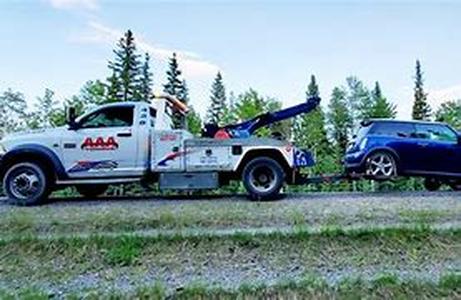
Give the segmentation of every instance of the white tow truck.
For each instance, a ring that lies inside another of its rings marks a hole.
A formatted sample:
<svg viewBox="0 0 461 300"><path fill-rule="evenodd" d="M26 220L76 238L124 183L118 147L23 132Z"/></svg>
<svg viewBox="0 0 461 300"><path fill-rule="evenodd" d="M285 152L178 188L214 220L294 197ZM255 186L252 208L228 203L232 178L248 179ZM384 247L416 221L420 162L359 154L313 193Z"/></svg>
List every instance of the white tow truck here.
<svg viewBox="0 0 461 300"><path fill-rule="evenodd" d="M276 197L285 183L291 184L296 182L296 177L300 168L313 165L313 160L309 152L295 148L291 143L277 139L253 137L252 133L258 128L295 115L308 112L317 106L321 99L311 98L305 103L278 112L264 114L248 121L223 127L207 126L203 133L204 137L196 138L186 130L170 128L172 111L186 115L188 108L172 96L163 95L151 103L141 102L120 102L101 106L77 118L74 117L74 110L70 109L67 115L67 126L37 130L9 135L0 142L0 174L5 192L10 202L19 205L36 205L44 202L52 191L69 186L75 186L84 197L96 197L104 193L110 184L119 184L140 181L144 183L158 182L160 189L185 190L214 189L227 184L232 180L241 180L252 199L264 200Z"/></svg>

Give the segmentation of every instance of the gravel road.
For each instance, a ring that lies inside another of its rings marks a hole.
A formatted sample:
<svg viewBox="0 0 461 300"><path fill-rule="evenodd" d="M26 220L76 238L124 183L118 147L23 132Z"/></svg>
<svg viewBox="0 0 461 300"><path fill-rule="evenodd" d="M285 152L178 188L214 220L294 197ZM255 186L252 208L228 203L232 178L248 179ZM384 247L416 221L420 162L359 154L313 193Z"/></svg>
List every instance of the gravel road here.
<svg viewBox="0 0 461 300"><path fill-rule="evenodd" d="M179 231L184 234L199 232L214 233L218 236L232 234L232 230L262 231L267 230L289 231L299 225L313 227L327 225L376 227L419 223L423 222L441 228L450 227L459 228L461 223L461 192L441 192L344 193L288 194L278 201L264 202L251 202L244 196L200 197L187 198L171 197L133 198L104 198L96 200L70 199L55 199L46 205L35 207L15 207L0 201L0 239L24 233L42 234L52 239L77 233L82 235L107 232L116 238L117 234L150 232L154 234ZM397 241L377 243L377 247L386 246L390 250L382 250L382 255L375 258L367 254L373 252L373 243L363 248L359 241L351 240L352 246L347 241L334 247L329 240L316 246L301 242L288 245L267 243L255 247L244 244L233 244L224 237L212 245L189 242L180 243L172 250L159 244L159 254L141 251L139 264L123 267L100 267L96 272L90 264L80 266L81 271L69 271L84 263L65 256L53 258L52 265L56 272L70 273L64 281L35 278L38 273L31 272L26 281L57 296L85 289L129 291L137 287L159 281L165 283L168 288L173 289L196 282L233 287L250 282L270 284L286 279L300 278L304 275L314 273L332 283L350 275L368 278L384 272L389 272L404 278L410 278L436 280L443 273L461 271L460 246L458 237L433 241L408 246ZM0 280L0 288L11 290L24 285L24 278L12 271L11 278ZM44 262L40 256L26 258L21 263L30 270ZM0 270L6 270L10 260L7 256L0 259Z"/></svg>

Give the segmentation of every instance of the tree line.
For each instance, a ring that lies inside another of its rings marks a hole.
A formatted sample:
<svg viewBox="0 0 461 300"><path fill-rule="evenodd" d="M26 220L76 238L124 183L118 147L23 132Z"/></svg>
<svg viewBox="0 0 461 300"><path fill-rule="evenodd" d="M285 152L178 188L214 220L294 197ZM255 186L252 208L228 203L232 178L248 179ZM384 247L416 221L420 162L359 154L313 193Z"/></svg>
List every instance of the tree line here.
<svg viewBox="0 0 461 300"><path fill-rule="evenodd" d="M330 95L320 95L317 78L313 73L306 86L305 97L320 96L330 99L327 107L319 106L312 112L259 130L257 134L261 136L270 136L277 133L289 140L293 140L298 147L310 149L316 157L317 165L308 171L314 174L323 174L341 172L341 160L354 133L358 128L361 120L373 118L396 118L397 106L388 100L377 81L369 88L357 77L351 76L346 79L344 84L334 87ZM8 89L0 94L0 137L19 130L58 126L65 124L65 107L74 106L79 114L93 106L120 101L145 101L149 102L155 82L151 66L151 59L148 53L139 53L133 32L129 30L120 38L113 51L113 59L108 62L108 78L87 81L77 94L61 102L57 101L53 91L46 89L43 95L37 98L36 104L32 107L28 107L26 99L22 93ZM207 112L203 119L191 106L187 82L182 73L177 56L174 52L169 59L166 74L166 81L162 86L164 92L174 96L190 107L191 111L184 120L181 114L173 114L173 123L175 128L187 127L193 134L199 135L204 122L223 125L251 118L259 114L280 109L283 105L278 99L264 96L251 88L237 95L232 92L227 92L222 74L218 72L211 86ZM448 122L456 128L461 128L461 100L455 100L443 103L433 114L427 100L427 94L424 89L424 76L421 64L417 59L415 69L412 117L416 120L435 120ZM377 187L369 183L348 184L341 186L321 186L316 189L374 189L378 188L407 189L417 188L415 183L408 180L400 183L392 183L390 187L382 184Z"/></svg>

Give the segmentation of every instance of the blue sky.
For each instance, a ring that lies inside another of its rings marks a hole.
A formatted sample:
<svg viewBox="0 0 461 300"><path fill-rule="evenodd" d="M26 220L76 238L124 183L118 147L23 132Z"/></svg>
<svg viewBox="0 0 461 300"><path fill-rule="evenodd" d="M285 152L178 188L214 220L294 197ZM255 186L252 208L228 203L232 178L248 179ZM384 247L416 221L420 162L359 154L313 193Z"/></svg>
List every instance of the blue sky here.
<svg viewBox="0 0 461 300"><path fill-rule="evenodd" d="M461 1L209 1L154 1L48 0L24 1L0 0L0 34L1 38L0 73L0 91L9 87L23 92L31 101L47 87L55 91L59 100L75 94L86 80L104 78L108 75L107 61L112 58L112 48L125 29L134 30L140 50L149 52L153 57L155 89L160 90L168 57L174 51L178 52L182 69L190 87L193 106L203 114L206 108L211 82L218 69L222 71L228 91L239 93L252 86L266 96L276 97L286 105L302 102L309 75L316 74L319 83L324 106L328 103L332 87L344 84L347 76L356 75L371 87L377 79L381 84L384 94L399 107L399 117L409 119L411 112L414 65L417 58L421 60L426 79L425 83L432 106L436 107L441 101L461 97Z"/></svg>

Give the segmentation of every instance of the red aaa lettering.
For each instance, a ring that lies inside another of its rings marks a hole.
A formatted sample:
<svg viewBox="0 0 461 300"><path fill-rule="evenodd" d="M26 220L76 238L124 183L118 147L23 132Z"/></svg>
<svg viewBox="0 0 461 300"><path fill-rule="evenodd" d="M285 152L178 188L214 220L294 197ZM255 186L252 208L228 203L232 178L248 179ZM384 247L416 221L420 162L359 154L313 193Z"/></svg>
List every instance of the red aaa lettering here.
<svg viewBox="0 0 461 300"><path fill-rule="evenodd" d="M81 149L86 150L113 150L118 149L119 146L117 142L114 137L107 137L109 138L105 139L102 137L98 137L95 139L90 138L92 137L86 137L81 147Z"/></svg>

